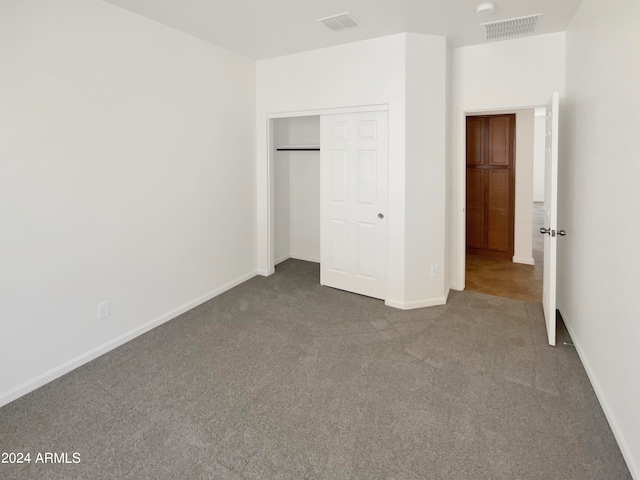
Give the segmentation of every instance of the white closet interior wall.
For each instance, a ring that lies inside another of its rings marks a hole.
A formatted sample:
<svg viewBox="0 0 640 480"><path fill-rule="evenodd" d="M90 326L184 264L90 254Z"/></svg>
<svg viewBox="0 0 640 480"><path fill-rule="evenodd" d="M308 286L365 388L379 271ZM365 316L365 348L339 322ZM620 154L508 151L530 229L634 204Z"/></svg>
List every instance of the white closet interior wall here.
<svg viewBox="0 0 640 480"><path fill-rule="evenodd" d="M279 263L289 258L293 258L320 263L320 151L292 151L276 151L274 159L274 192L275 214L274 218L275 238L275 264ZM320 145L320 116L315 116L274 119L274 146L287 145Z"/></svg>

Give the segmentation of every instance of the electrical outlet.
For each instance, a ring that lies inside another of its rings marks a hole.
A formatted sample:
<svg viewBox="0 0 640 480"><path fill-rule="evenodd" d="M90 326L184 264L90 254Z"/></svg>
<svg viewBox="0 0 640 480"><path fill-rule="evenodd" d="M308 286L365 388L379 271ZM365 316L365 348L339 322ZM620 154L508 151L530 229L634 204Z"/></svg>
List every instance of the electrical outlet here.
<svg viewBox="0 0 640 480"><path fill-rule="evenodd" d="M432 278L436 278L439 277L439 266L437 265L432 265L431 270L431 276Z"/></svg>
<svg viewBox="0 0 640 480"><path fill-rule="evenodd" d="M103 319L109 316L110 314L110 301L106 301L101 303L98 305L98 319Z"/></svg>

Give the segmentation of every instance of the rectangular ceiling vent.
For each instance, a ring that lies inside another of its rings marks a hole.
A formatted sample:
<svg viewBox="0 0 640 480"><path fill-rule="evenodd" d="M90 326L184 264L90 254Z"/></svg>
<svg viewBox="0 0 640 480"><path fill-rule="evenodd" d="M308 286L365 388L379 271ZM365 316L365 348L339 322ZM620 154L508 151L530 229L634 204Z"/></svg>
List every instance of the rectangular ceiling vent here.
<svg viewBox="0 0 640 480"><path fill-rule="evenodd" d="M338 31L354 27L359 26L359 24L355 19L349 12L343 13L319 19L317 21L322 23L328 28L334 31Z"/></svg>
<svg viewBox="0 0 640 480"><path fill-rule="evenodd" d="M533 32L537 24L537 20L543 14L537 14L528 16L520 17L498 21L480 24L485 27L487 40L497 39L521 35Z"/></svg>

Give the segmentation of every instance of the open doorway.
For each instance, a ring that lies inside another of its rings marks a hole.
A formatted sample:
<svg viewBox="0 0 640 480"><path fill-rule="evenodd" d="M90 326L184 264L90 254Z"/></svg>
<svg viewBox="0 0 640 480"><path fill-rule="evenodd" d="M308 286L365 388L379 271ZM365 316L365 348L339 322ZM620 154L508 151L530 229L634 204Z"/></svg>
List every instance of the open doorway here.
<svg viewBox="0 0 640 480"><path fill-rule="evenodd" d="M543 220L543 203L533 203L539 196L539 155L544 160L544 108L542 108L542 129L536 120L537 108L524 108L511 110L467 113L466 153L467 157L466 188L466 202L465 289L498 296L539 303L542 298L543 266L543 248L538 231ZM483 132L478 145L478 133L473 134L473 129L478 129L478 125L484 125L488 130ZM481 163L477 157L478 149L483 149L485 157ZM513 157L508 158L510 142L513 147ZM477 214L480 208L485 208L485 216ZM509 129L511 120L514 124L511 138ZM542 150L538 152L540 137L542 141ZM478 249L483 242L487 250ZM497 193L489 190L498 187ZM492 148L492 143L497 144L497 148ZM479 226L481 219L485 225ZM491 130L490 123L496 127Z"/></svg>

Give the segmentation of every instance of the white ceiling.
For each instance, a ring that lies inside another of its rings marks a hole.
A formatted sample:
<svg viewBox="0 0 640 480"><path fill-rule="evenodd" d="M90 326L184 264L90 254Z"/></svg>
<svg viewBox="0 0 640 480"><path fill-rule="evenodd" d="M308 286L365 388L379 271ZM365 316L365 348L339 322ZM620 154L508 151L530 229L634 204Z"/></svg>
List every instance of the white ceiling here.
<svg viewBox="0 0 640 480"><path fill-rule="evenodd" d="M484 30L480 23L542 13L535 34L543 34L562 31L566 29L582 0L495 0L496 12L486 17L476 14L476 6L487 0L104 0L251 58L262 59L404 32L422 33L447 36L454 47L485 43ZM316 19L349 11L360 23L361 27L335 32L329 30Z"/></svg>

